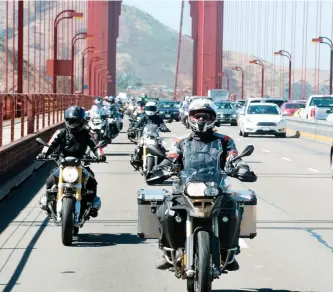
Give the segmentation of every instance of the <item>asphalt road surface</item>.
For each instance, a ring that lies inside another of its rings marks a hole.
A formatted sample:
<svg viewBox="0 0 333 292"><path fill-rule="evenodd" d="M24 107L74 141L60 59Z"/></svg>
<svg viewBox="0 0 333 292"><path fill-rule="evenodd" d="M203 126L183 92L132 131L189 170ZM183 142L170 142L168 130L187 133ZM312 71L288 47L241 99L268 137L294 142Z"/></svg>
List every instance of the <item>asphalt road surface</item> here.
<svg viewBox="0 0 333 292"><path fill-rule="evenodd" d="M172 272L155 270L155 261L160 255L155 239L144 241L136 236L137 220L137 191L141 188L153 188L146 186L142 176L131 167L129 161L134 145L127 140L127 135L123 132L106 150L108 164L92 165L99 183L98 188L102 201L102 207L98 217L87 222L72 247L63 247L60 237L60 228L47 221L44 212L39 209L38 201L45 188L44 183L52 167L46 165L24 183L0 204L0 286L3 291L20 291L24 292L55 291L91 292L100 291L129 292L167 292L186 291L186 281L175 278ZM294 138L279 139L272 137L254 137L244 138L238 136L238 127L221 126L218 130L234 138L240 151L247 143L256 146L253 155L245 159L258 176L258 182L251 184L234 183L236 187L248 187L256 191L258 198L257 216L258 222L257 230L258 235L254 240L241 240L242 251L238 258L241 267L239 271L223 275L213 282L213 290L221 292L236 292L245 291L268 292L310 291L323 292L333 292L332 266L333 262L333 183L329 173L329 146ZM164 134L169 145L172 137L183 136L190 132L180 123L171 123L172 133Z"/></svg>

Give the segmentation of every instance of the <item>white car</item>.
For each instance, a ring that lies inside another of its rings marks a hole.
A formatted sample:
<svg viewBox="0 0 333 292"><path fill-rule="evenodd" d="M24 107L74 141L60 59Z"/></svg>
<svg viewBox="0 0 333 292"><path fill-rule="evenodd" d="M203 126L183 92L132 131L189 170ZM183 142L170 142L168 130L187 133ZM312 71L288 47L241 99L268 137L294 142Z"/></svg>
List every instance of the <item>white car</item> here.
<svg viewBox="0 0 333 292"><path fill-rule="evenodd" d="M248 137L249 134L262 135L274 135L277 137L286 137L286 130L287 126L286 121L283 117L281 112L278 106L272 103L255 103L249 105L246 110L244 117L240 123L240 130L239 135L241 136Z"/></svg>

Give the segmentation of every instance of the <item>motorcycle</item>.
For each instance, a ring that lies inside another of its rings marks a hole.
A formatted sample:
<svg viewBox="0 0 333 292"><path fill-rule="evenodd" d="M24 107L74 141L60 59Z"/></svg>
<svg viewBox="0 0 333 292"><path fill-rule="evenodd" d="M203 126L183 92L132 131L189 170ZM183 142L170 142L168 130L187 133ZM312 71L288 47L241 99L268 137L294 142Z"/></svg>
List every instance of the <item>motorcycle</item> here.
<svg viewBox="0 0 333 292"><path fill-rule="evenodd" d="M49 193L49 201L47 205L53 220L59 227L60 223L62 227L62 243L66 246L71 246L74 237L79 233L79 228L82 228L85 222L90 219L90 216L94 217L98 214L91 214L92 204L88 198L89 194L87 194L85 189L82 187L88 179L89 174L85 167L85 163L98 163L97 159L90 157L86 157L81 159L74 157L63 157L60 155L54 154L49 157L51 158L41 159L37 159L44 161L55 161L59 167L59 181L57 187L55 184L52 188L52 193ZM36 138L36 141L43 146L50 147L47 143L40 138ZM108 143L105 141L100 141L95 149L105 146Z"/></svg>
<svg viewBox="0 0 333 292"><path fill-rule="evenodd" d="M107 121L105 116L97 112L92 112L87 119L88 121L88 126L90 130L94 136L94 138L98 141L104 140L105 138L109 136L108 133L109 132L108 129Z"/></svg>
<svg viewBox="0 0 333 292"><path fill-rule="evenodd" d="M130 141L136 144L137 144L137 142L140 138L142 135L142 128L137 128L138 123L141 118L142 114L139 115L135 117L129 117L130 124L127 132L128 138Z"/></svg>
<svg viewBox="0 0 333 292"><path fill-rule="evenodd" d="M171 216L170 221L166 222L163 229L170 247L162 247L166 260L172 265L176 278L187 279L187 292L210 292L213 280L218 278L223 273L227 273L226 266L234 260L233 255L238 252L238 239L236 230L242 230L241 224L242 216L247 214L244 210L241 201L230 188L226 181L227 176L237 177L235 170L232 166L234 162L242 157L249 156L254 152L254 146L248 145L241 154L230 161L228 171L222 171L220 167L220 156L215 154L220 151L211 144L206 145L206 149L191 151L190 145L185 145L184 169L178 173L178 179L173 184L173 195L166 198L168 205L168 211ZM166 158L164 154L155 146L148 146L150 153ZM240 232L240 237L254 238L257 234L252 232L245 236ZM174 199L179 199L182 203L177 205L173 204ZM180 257L176 258L176 250L181 250ZM251 218L246 220L254 220L255 227L255 215L251 213ZM163 174L171 176L176 173L171 172Z"/></svg>
<svg viewBox="0 0 333 292"><path fill-rule="evenodd" d="M159 135L159 127L154 124L149 124L144 127L142 136L138 142L138 144L142 147L143 151L142 158L142 166L141 171L146 181L150 175L154 167L158 165L161 161L161 157L154 155L148 150L147 146L152 145L158 148L164 153L165 146L166 146L164 141ZM134 169L137 167L133 165ZM150 184L149 182L146 183ZM133 158L133 153L132 156Z"/></svg>

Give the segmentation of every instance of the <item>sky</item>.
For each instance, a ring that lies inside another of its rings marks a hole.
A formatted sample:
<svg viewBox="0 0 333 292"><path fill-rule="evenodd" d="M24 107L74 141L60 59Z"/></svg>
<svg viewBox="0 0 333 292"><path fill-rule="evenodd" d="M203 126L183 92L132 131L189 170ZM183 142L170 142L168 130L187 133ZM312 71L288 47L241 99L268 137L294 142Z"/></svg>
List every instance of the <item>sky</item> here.
<svg viewBox="0 0 333 292"><path fill-rule="evenodd" d="M332 22L333 10L333 1L315 0L305 1L301 0L289 1L276 1L270 0L252 1L242 0L244 1L225 0L225 7L224 30L224 49L242 52L259 57L270 62L274 62L275 58L281 58L281 61L276 61L287 67L287 59L280 57L274 57L273 51L281 49L284 49L292 53L292 60L296 68L301 68L305 61L307 68L315 68L316 64L320 64L320 69L329 70L330 61L330 51L328 46L324 44L312 44L312 38L320 35L332 38L333 20ZM147 12L166 25L178 31L179 25L181 6L181 0L123 0L124 4L131 5ZM183 33L191 34L191 25L189 13L189 2L185 1ZM307 32L303 30L304 1L306 10L308 14ZM302 47L306 48L306 58L305 57L305 52ZM308 33L303 38L303 33ZM252 41L255 39L259 41Z"/></svg>

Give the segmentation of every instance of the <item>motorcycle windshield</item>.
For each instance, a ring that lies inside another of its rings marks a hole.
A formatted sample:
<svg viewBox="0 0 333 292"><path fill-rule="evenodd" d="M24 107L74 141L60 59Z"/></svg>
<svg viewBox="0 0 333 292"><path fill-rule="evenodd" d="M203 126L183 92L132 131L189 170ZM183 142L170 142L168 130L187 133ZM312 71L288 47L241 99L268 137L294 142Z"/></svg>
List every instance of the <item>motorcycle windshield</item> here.
<svg viewBox="0 0 333 292"><path fill-rule="evenodd" d="M186 141L185 146L185 150L183 154L183 161L184 167L179 176L179 185L183 190L187 183L192 182L201 182L205 183L210 186L220 187L224 190L228 188L227 179L227 174L221 169L220 158L223 152L221 142L218 140L210 143L205 144L201 147L196 149L193 147L193 143Z"/></svg>
<svg viewBox="0 0 333 292"><path fill-rule="evenodd" d="M144 136L149 137L158 137L159 135L159 129L157 125L153 124L148 124L144 127L143 134Z"/></svg>

